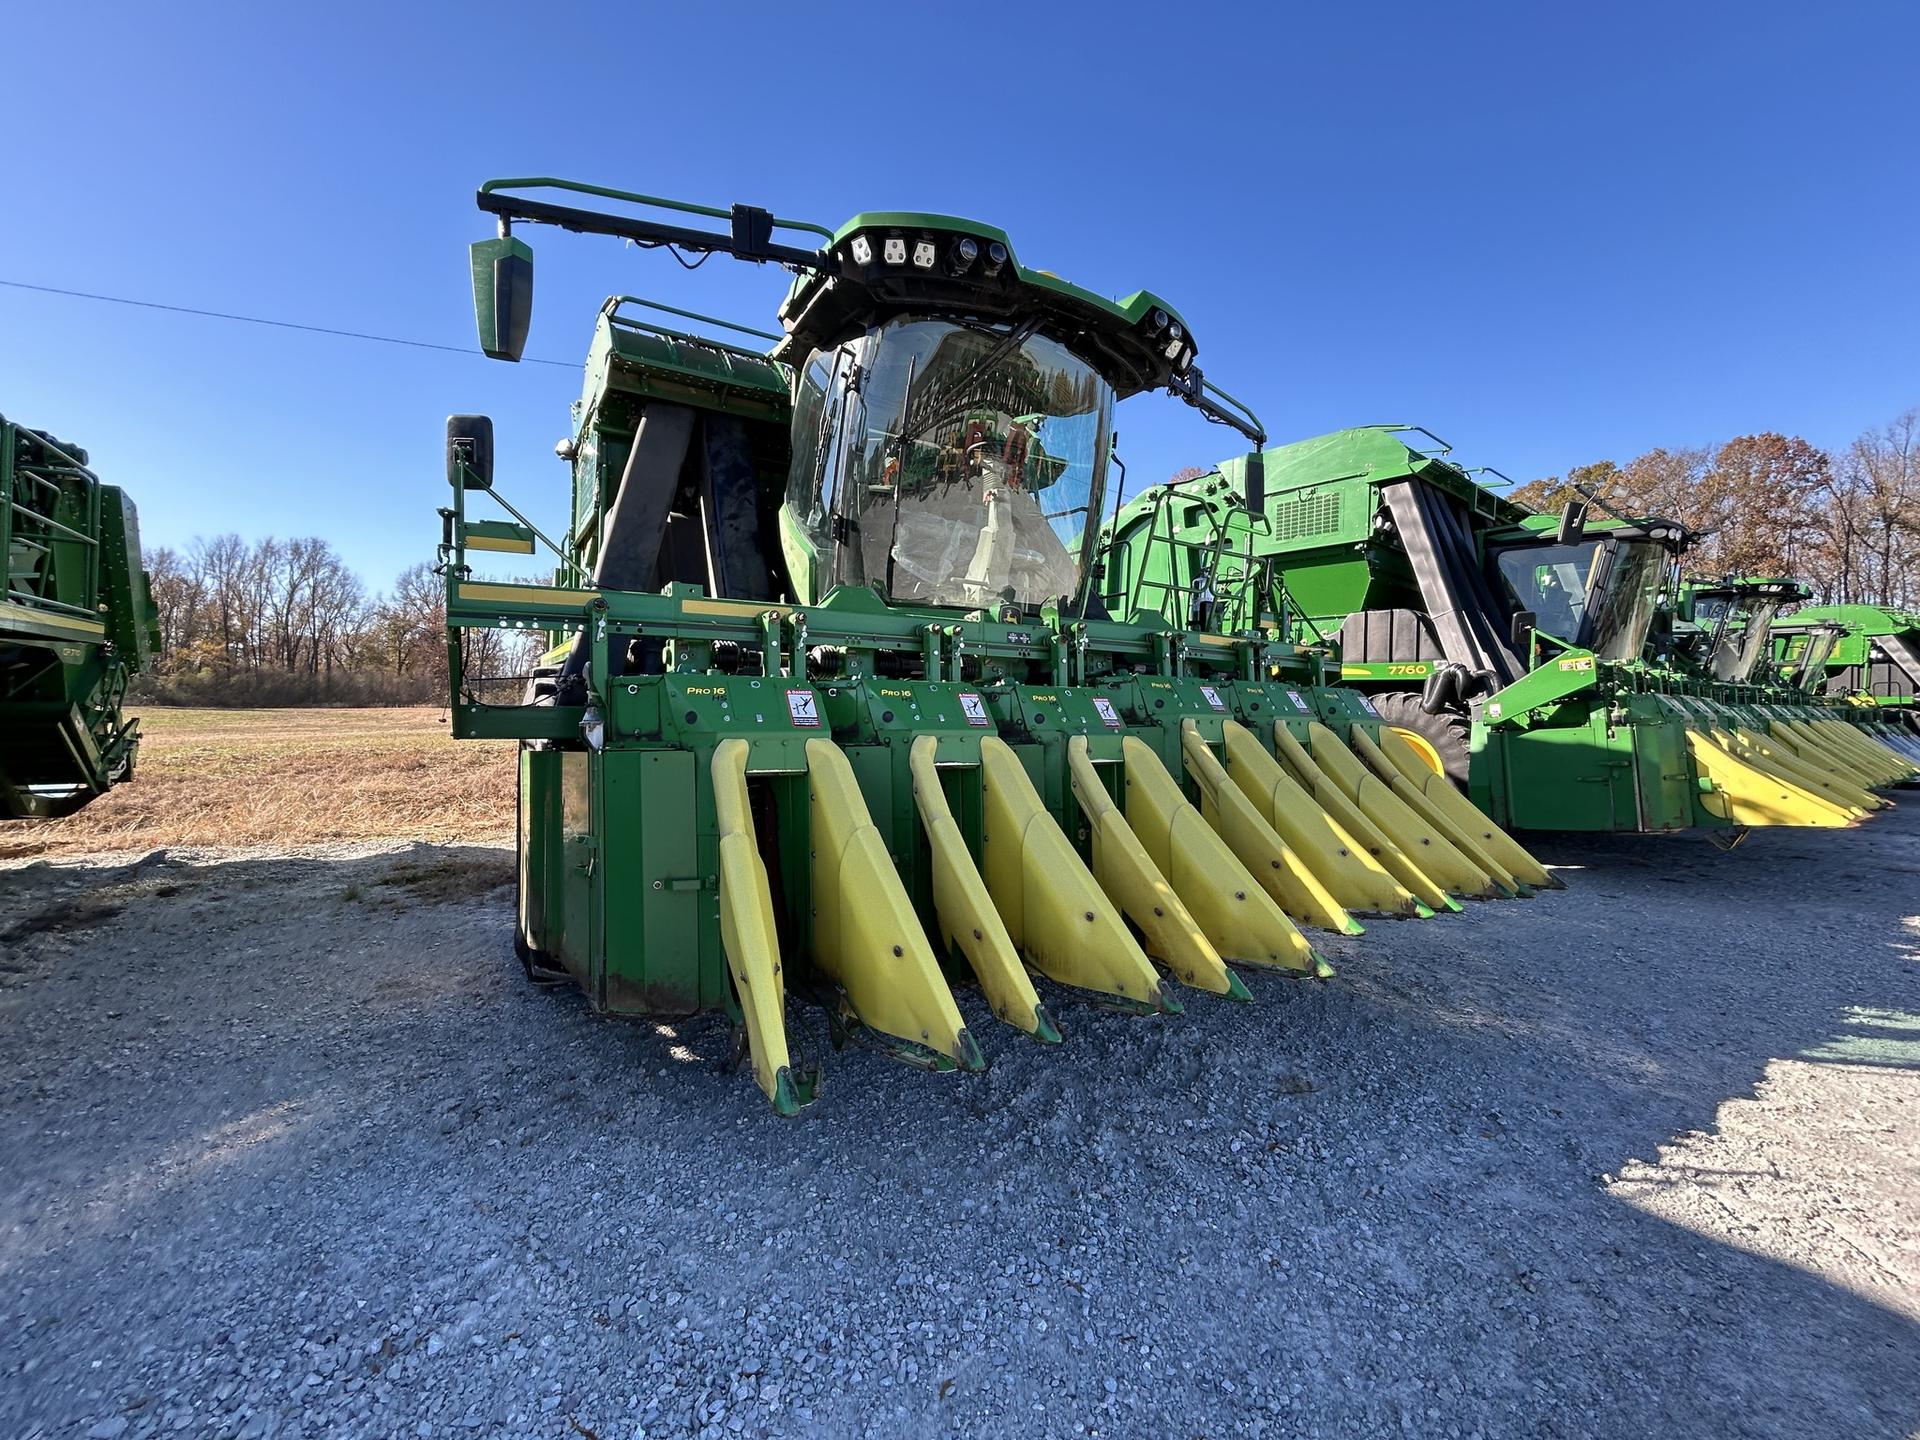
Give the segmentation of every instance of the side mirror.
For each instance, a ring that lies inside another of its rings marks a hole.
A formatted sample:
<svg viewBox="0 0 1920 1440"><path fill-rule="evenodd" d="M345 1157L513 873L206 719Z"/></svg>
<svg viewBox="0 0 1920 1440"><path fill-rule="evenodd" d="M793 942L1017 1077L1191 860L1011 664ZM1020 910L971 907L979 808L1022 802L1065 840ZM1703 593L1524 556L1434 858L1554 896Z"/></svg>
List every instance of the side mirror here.
<svg viewBox="0 0 1920 1440"><path fill-rule="evenodd" d="M448 483L458 489L491 489L493 476L493 425L490 417L483 415L455 415L448 418L446 450Z"/></svg>
<svg viewBox="0 0 1920 1440"><path fill-rule="evenodd" d="M1515 613L1512 617L1510 627L1510 638L1513 649L1525 659L1530 658L1529 654L1533 635L1537 627L1537 612L1522 610Z"/></svg>
<svg viewBox="0 0 1920 1440"><path fill-rule="evenodd" d="M490 358L519 362L522 356L530 324L533 294L532 250L527 244L508 235L472 244L470 250L475 312L481 349Z"/></svg>
<svg viewBox="0 0 1920 1440"><path fill-rule="evenodd" d="M1257 448L1251 452L1246 461L1243 486L1245 507L1249 514L1261 514L1264 510L1264 498L1265 484L1263 452Z"/></svg>
<svg viewBox="0 0 1920 1440"><path fill-rule="evenodd" d="M1560 517L1556 542L1561 545L1569 545L1577 542L1583 537L1588 511L1587 502L1569 499L1564 505Z"/></svg>

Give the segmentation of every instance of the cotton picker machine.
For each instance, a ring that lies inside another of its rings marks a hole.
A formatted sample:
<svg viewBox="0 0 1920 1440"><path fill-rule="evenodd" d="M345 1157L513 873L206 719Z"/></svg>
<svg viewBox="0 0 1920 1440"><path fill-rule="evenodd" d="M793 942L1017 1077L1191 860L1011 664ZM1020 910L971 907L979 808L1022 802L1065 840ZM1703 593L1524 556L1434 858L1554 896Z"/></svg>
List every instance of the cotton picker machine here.
<svg viewBox="0 0 1920 1440"><path fill-rule="evenodd" d="M1804 605L1771 626L1775 662L1805 691L1848 703L1875 725L1880 739L1920 763L1920 613L1869 604Z"/></svg>
<svg viewBox="0 0 1920 1440"><path fill-rule="evenodd" d="M1265 452L1261 507L1242 507L1240 478L1250 460L1230 460L1209 475L1147 491L1115 516L1104 588L1109 605L1151 594L1169 615L1196 596L1242 595L1229 629L1252 622L1252 605L1300 612L1310 636L1338 646L1343 683L1361 688L1391 727L1501 826L1542 830L1667 831L1697 828L1736 838L1752 825L1846 826L1889 803L1871 790L1910 779L1914 768L1838 709L1802 693L1750 685L1748 674L1689 673L1664 646L1680 561L1694 537L1673 521L1621 514L1589 495L1552 517L1513 503L1446 458L1447 446L1414 426L1351 428ZM1764 619L1751 646L1741 636L1732 659L1740 666L1766 649Z"/></svg>
<svg viewBox="0 0 1920 1440"><path fill-rule="evenodd" d="M71 814L132 773L139 740L138 722L121 713L126 685L157 647L156 619L142 562L135 508L119 488L102 483L88 467L86 451L0 417L0 553L6 556L6 593L0 600L0 819L47 818Z"/></svg>
<svg viewBox="0 0 1920 1440"><path fill-rule="evenodd" d="M1378 735L1358 698L1323 686L1322 655L1264 632L1202 632L1104 606L1095 577L1116 399L1161 389L1261 444L1258 420L1202 377L1184 319L1149 292L1112 302L1019 262L1002 231L949 216L872 212L831 231L739 206L725 211L553 180L490 181L477 196L499 234L472 247L481 348L517 360L528 332L533 258L514 226L540 224L783 267L794 274L773 335L623 296L600 310L564 457L573 472L568 531L553 545L524 517L475 519L469 505L493 489L492 424L482 416L450 420L443 542L455 734L519 740L519 951L532 974L572 977L601 1011L667 1018L720 1009L774 1109L792 1114L815 1096L798 999L823 1007L833 1033L931 1070L980 1070L987 1061L951 986L976 983L996 1019L1044 1044L1061 1040L1053 993L1145 1015L1181 1011L1178 985L1249 1000L1238 966L1323 978L1330 968L1299 926L1359 933L1354 914L1425 914L1498 887L1437 833L1378 834L1414 811L1376 781L1358 803L1315 769L1299 743L1328 725ZM550 648L524 690L502 697L466 664L476 630L543 631ZM476 551L530 554L546 543L560 558L553 585L494 583L473 574ZM1452 817L1463 847L1484 826Z"/></svg>

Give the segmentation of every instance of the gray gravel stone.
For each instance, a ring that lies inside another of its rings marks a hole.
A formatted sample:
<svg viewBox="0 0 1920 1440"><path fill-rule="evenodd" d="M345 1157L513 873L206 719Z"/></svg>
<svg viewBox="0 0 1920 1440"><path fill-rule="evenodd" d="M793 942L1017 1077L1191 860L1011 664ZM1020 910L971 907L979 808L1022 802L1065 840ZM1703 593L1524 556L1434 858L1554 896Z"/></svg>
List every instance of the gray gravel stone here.
<svg viewBox="0 0 1920 1440"><path fill-rule="evenodd" d="M1321 986L1250 974L1253 1006L1188 996L1186 1017L1163 1023L1112 1015L1048 990L1068 1042L1046 1050L994 1025L972 993L960 998L993 1063L985 1076L923 1076L856 1049L833 1054L823 1099L799 1122L777 1121L742 1076L719 1074L726 1033L712 1018L658 1025L596 1019L576 995L528 988L511 954L507 896L405 910L341 902L394 861L368 846L289 855L173 852L145 876L172 885L86 931L29 937L0 969L0 1274L0 1435L600 1435L1584 1435L1903 1436L1920 1426L1920 1236L1910 1179L1920 1158L1920 802L1847 832L1757 834L1729 855L1694 840L1542 839L1573 889L1323 942L1342 974ZM78 891L118 883L109 863L0 871L0 915L32 906L52 874Z"/></svg>

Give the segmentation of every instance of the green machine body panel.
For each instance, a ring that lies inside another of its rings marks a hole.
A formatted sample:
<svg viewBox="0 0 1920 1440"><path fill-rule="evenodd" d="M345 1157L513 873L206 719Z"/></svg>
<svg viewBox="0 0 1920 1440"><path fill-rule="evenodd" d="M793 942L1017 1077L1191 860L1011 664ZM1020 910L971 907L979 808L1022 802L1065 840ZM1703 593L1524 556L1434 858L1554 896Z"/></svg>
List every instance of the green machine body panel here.
<svg viewBox="0 0 1920 1440"><path fill-rule="evenodd" d="M1187 482L1154 487L1120 510L1111 525L1105 584L1108 607L1192 620L1213 609L1226 630L1258 625L1326 652L1342 684L1363 691L1395 727L1420 736L1475 803L1499 824L1523 829L1633 831L1739 829L1688 760L1699 733L1779 715L1854 717L1790 682L1767 658L1769 625L1780 606L1805 595L1793 582L1762 577L1713 588L1735 619L1695 623L1677 569L1691 537L1673 521L1616 514L1596 495L1558 516L1532 513L1450 460L1447 445L1418 427L1380 426L1342 431L1264 451L1264 503L1257 514L1241 507L1245 456Z"/></svg>
<svg viewBox="0 0 1920 1440"><path fill-rule="evenodd" d="M6 556L7 586L0 604L0 818L45 818L71 813L132 773L139 740L138 722L121 713L127 684L158 648L157 617L142 564L136 509L120 488L103 483L88 466L86 451L0 417L0 553Z"/></svg>
<svg viewBox="0 0 1920 1440"><path fill-rule="evenodd" d="M1824 693L1894 710L1911 712L1920 700L1920 612L1879 605L1844 603L1800 606L1776 626L1776 660L1784 666L1797 667L1800 660L1793 640L1817 627L1834 629L1834 641L1821 664L1818 688Z"/></svg>

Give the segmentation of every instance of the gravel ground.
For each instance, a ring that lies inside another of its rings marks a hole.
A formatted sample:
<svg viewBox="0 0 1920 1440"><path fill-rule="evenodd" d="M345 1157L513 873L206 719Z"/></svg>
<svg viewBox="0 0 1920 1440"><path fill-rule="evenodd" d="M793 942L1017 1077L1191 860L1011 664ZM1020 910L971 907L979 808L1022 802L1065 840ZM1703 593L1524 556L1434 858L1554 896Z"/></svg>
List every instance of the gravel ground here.
<svg viewBox="0 0 1920 1440"><path fill-rule="evenodd" d="M1178 1021L1132 1021L1052 997L1069 1043L1045 1052L973 1015L995 1063L985 1077L924 1076L862 1051L833 1056L824 1099L798 1122L773 1118L745 1076L716 1074L723 1026L613 1023L519 976L499 852L480 847L364 847L316 853L200 852L0 870L0 923L50 926L0 942L0 1436L895 1435L1323 1436L1910 1435L1920 1420L1920 799L1860 831L1762 834L1728 854L1697 840L1543 841L1573 889L1328 943L1343 973L1323 986L1252 976L1256 1006L1193 998Z"/></svg>

